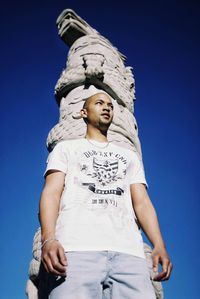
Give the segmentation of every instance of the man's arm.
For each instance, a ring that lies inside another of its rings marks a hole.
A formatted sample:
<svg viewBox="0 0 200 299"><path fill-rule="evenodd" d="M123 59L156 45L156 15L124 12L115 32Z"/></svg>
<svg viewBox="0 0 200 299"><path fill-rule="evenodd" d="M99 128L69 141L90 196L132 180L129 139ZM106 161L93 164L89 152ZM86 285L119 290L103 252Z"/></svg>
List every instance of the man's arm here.
<svg viewBox="0 0 200 299"><path fill-rule="evenodd" d="M156 272L158 271L158 264L160 263L162 266L162 270L159 274L154 277L154 280L161 281L169 279L172 269L172 264L166 250L165 246L160 230L157 217L155 210L147 193L146 188L143 184L132 184L130 187L131 191L132 201L134 210L137 218L141 227L148 238L154 247L152 252L153 266L153 271Z"/></svg>
<svg viewBox="0 0 200 299"><path fill-rule="evenodd" d="M55 238L55 230L56 222L58 215L60 202L60 198L64 187L65 174L60 171L52 170L47 172L45 183L43 190L41 194L40 205L40 218L42 238L42 244L44 244L42 247L42 261L47 271L52 273L56 275L66 275L66 269L67 263L63 247L61 245Z"/></svg>

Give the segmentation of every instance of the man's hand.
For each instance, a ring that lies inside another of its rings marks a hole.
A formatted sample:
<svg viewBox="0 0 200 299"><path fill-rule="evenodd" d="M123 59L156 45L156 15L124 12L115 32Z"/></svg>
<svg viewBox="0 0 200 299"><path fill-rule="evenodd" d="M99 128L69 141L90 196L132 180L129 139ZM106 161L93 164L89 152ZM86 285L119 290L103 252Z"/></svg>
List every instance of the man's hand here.
<svg viewBox="0 0 200 299"><path fill-rule="evenodd" d="M52 240L54 241L48 242L43 246L42 251L42 261L44 265L47 272L59 276L66 276L66 272L67 260L64 250L61 244L56 240Z"/></svg>
<svg viewBox="0 0 200 299"><path fill-rule="evenodd" d="M162 271L155 275L153 278L154 281L164 281L169 279L172 269L172 264L168 255L164 247L162 248L157 248L155 247L152 252L153 267L153 271L156 272L158 272L158 268L159 262L162 266Z"/></svg>

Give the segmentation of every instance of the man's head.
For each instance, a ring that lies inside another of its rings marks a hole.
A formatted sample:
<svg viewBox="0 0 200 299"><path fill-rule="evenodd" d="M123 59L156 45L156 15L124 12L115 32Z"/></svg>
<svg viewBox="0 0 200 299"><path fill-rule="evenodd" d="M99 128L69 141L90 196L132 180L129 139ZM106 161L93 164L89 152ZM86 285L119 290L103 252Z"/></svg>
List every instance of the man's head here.
<svg viewBox="0 0 200 299"><path fill-rule="evenodd" d="M103 92L99 92L87 98L80 112L82 118L83 118L87 125L89 125L99 129L103 131L107 131L112 121L113 117L113 104L111 98L107 94Z"/></svg>

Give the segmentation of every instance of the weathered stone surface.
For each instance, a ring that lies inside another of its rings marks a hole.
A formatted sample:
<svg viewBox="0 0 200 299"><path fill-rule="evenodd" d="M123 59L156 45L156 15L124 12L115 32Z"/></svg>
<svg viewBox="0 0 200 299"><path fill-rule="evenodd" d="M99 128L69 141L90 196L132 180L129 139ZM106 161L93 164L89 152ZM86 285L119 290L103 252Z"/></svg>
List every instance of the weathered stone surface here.
<svg viewBox="0 0 200 299"><path fill-rule="evenodd" d="M116 49L99 35L86 35L75 41L73 45L72 45L68 54L67 67L62 73L60 78L57 83L55 90L56 96L59 102L60 97L66 94L71 89L71 85L74 87L84 84L86 80L90 84L94 84L98 87L104 89L114 98L129 108L133 112L134 86L134 81L132 72L130 67L125 67L123 60Z"/></svg>
<svg viewBox="0 0 200 299"><path fill-rule="evenodd" d="M26 287L25 292L28 299L39 299L38 296L38 290L37 288L31 279L28 279L27 284L26 282Z"/></svg>
<svg viewBox="0 0 200 299"><path fill-rule="evenodd" d="M81 98L81 92L79 99L69 99L68 94L75 89L85 85L94 85L98 88L107 92L116 102L115 109L115 117L113 123L109 128L108 139L132 150L136 151L142 160L140 144L138 137L138 130L136 120L133 114L134 110L135 89L135 85L132 68L124 66L125 56L118 51L106 38L101 35L74 12L71 10L66 10L57 18L57 23L60 36L70 47L67 60L66 67L63 71L55 87L55 95L60 108L60 117L59 122L50 132L47 141L48 149L51 150L57 142L64 139L79 138L85 136L85 128L80 120L73 116L80 110L82 103Z"/></svg>

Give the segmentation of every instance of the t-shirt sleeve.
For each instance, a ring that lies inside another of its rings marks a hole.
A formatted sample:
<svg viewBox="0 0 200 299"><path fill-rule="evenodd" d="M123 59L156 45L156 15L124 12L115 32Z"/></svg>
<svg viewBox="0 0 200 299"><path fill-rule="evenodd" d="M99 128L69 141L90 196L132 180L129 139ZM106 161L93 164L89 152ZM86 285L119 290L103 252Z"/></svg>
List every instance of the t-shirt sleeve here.
<svg viewBox="0 0 200 299"><path fill-rule="evenodd" d="M136 183L140 183L145 184L148 189L148 184L147 184L145 176L144 169L142 162L139 159L137 155L138 154L133 153L132 156L132 158L129 167L129 171L130 185Z"/></svg>
<svg viewBox="0 0 200 299"><path fill-rule="evenodd" d="M48 171L51 170L57 170L61 171L66 174L67 173L68 163L67 150L64 148L63 143L62 141L55 146L53 150L49 155L46 162L47 164L46 169L44 173L44 177L45 177Z"/></svg>

